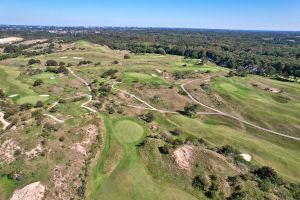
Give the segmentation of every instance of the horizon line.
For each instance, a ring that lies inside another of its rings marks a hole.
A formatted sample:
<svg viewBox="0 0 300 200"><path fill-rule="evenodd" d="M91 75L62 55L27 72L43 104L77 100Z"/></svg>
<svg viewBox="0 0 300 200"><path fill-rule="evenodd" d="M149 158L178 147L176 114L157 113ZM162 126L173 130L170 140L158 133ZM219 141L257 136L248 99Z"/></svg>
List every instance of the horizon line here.
<svg viewBox="0 0 300 200"><path fill-rule="evenodd" d="M77 28L75 27L94 28L138 28L143 29L141 28L148 29L156 29L154 28L161 29L182 29L201 30L214 30L233 31L244 31L271 32L300 32L300 30L290 30L262 29L250 29L226 28L210 28L190 27L171 27L151 26L131 26L111 25L102 25L104 26L98 25L99 26L93 25L41 25L21 24L0 24L0 26L22 26L41 27L58 27L65 28L70 27Z"/></svg>

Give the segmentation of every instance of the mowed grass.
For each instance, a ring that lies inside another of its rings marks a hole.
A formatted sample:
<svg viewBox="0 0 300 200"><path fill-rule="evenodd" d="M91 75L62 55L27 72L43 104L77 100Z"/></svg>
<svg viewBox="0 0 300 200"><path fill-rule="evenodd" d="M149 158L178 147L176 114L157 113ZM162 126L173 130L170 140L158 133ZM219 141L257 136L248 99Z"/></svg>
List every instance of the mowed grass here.
<svg viewBox="0 0 300 200"><path fill-rule="evenodd" d="M49 99L46 97L41 97L34 91L29 87L31 86L20 81L19 76L20 78L20 72L17 67L0 65L0 88L2 88L7 96L13 95L17 94L17 96L12 98L13 101L18 104L29 103L35 104L38 101L46 101Z"/></svg>
<svg viewBox="0 0 300 200"><path fill-rule="evenodd" d="M122 143L132 143L136 142L143 136L144 132L144 131L143 127L136 123L132 121L128 120L120 120L122 121L117 122L113 130L115 136L121 144Z"/></svg>
<svg viewBox="0 0 300 200"><path fill-rule="evenodd" d="M125 72L123 76L123 82L128 84L131 83L137 82L147 84L158 85L162 85L166 84L160 77L156 76L154 76L142 73L132 72Z"/></svg>
<svg viewBox="0 0 300 200"><path fill-rule="evenodd" d="M300 85L293 83L284 83L267 79L263 79L260 77L249 75L249 77L243 78L238 77L226 78L221 77L214 79L212 85L214 90L226 99L227 103L230 105L230 109L234 108L236 112L241 114L247 120L259 125L284 134L300 137L300 131L297 125L300 124L300 96L294 95L300 92ZM255 83L262 84L271 88L275 88L280 90L280 93L273 93L252 85Z"/></svg>
<svg viewBox="0 0 300 200"><path fill-rule="evenodd" d="M122 147L122 158L114 170L108 174L104 174L103 169L105 158L101 157L103 164L98 164L94 169L93 174L96 175L93 179L98 179L98 189L94 189L94 191L89 191L90 197L92 199L120 200L143 199L147 200L158 199L196 199L191 195L173 187L156 182L148 173L144 164L138 153L137 148L133 145L142 138L145 133L144 129L141 124L138 123L129 119L122 119L114 122L107 122L106 132L112 131L108 133L112 139L116 138L119 143ZM104 151L106 155L109 153ZM96 169L98 173L94 173ZM107 150L105 146L105 150Z"/></svg>

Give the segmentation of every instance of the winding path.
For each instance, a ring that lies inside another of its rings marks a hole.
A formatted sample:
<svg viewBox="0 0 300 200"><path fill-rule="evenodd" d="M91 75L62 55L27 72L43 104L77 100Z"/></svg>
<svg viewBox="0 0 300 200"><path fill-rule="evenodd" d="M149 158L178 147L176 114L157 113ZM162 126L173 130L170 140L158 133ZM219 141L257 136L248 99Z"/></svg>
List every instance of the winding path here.
<svg viewBox="0 0 300 200"><path fill-rule="evenodd" d="M183 90L189 97L192 100L196 103L204 107L216 112L216 114L222 115L231 118L248 125L258 129L261 130L274 134L280 136L291 139L295 140L300 141L300 138L288 135L281 133L265 128L259 126L251 123L239 118L234 116L211 107L204 104L195 99L185 88L184 86L185 86L188 84L200 80L198 79L194 80L193 80L181 85L181 87Z"/></svg>
<svg viewBox="0 0 300 200"><path fill-rule="evenodd" d="M11 124L9 122L4 119L4 113L2 112L0 112L0 121L3 125L3 126L2 130L6 130L6 128Z"/></svg>

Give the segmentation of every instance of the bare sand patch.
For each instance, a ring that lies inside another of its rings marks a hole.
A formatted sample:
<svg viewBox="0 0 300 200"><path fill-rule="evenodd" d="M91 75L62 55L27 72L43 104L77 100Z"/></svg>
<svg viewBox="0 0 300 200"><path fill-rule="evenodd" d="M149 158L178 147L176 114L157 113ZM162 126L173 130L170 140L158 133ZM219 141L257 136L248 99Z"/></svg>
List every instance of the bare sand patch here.
<svg viewBox="0 0 300 200"><path fill-rule="evenodd" d="M29 160L34 158L35 157L39 156L43 151L43 148L41 144L38 144L36 147L31 150L27 152L25 152L25 154Z"/></svg>
<svg viewBox="0 0 300 200"><path fill-rule="evenodd" d="M10 139L3 142L0 147L0 163L8 163L8 164L14 161L15 161L15 153L16 151L21 149L14 140Z"/></svg>
<svg viewBox="0 0 300 200"><path fill-rule="evenodd" d="M18 37L8 37L6 38L1 38L0 40L0 44L11 44L16 42L20 42L20 41L24 40L24 38Z"/></svg>
<svg viewBox="0 0 300 200"><path fill-rule="evenodd" d="M39 43L42 43L47 41L47 39L37 39L35 40L28 40L21 42L21 44L28 45Z"/></svg>
<svg viewBox="0 0 300 200"><path fill-rule="evenodd" d="M249 162L252 160L252 156L248 154L242 153L244 154L240 154L243 158L245 160Z"/></svg>
<svg viewBox="0 0 300 200"><path fill-rule="evenodd" d="M69 57L67 56L62 56L64 57L60 57L60 59L67 59Z"/></svg>
<svg viewBox="0 0 300 200"><path fill-rule="evenodd" d="M28 185L21 189L15 191L11 199L9 200L39 200L43 199L45 192L45 186L43 185L39 182L35 182Z"/></svg>
<svg viewBox="0 0 300 200"><path fill-rule="evenodd" d="M191 172L192 168L193 154L193 148L190 146L182 146L174 151L172 156L175 160L175 162L179 169L185 170L189 172Z"/></svg>

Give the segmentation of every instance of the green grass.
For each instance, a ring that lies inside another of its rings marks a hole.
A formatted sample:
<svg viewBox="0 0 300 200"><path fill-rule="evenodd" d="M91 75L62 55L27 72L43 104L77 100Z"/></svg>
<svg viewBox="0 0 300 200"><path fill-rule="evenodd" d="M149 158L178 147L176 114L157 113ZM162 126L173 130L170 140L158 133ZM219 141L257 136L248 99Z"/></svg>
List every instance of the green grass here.
<svg viewBox="0 0 300 200"><path fill-rule="evenodd" d="M113 130L115 136L121 144L122 143L134 143L138 141L144 134L144 130L143 127L136 123L132 121L128 120L121 120L116 123Z"/></svg>
<svg viewBox="0 0 300 200"><path fill-rule="evenodd" d="M13 192L16 186L15 182L12 180L7 178L7 177L4 177L0 178L0 200L4 200L9 199L10 196Z"/></svg>
<svg viewBox="0 0 300 200"><path fill-rule="evenodd" d="M139 156L136 148L133 143L141 139L144 133L143 127L135 121L130 121L130 119L123 119L112 122L106 118L106 133L112 137L110 138L115 138L119 141L119 145L121 145L123 150L122 158L114 171L109 174L104 174L102 170L103 170L105 156L108 152L107 145L105 148L101 156L101 162L98 162L96 166L93 170L93 178L98 187L95 188L87 187L94 190L89 191L91 199L105 199L109 200L126 199L176 199L195 199L193 196L178 189L167 185L157 183L148 173L143 162Z"/></svg>
<svg viewBox="0 0 300 200"><path fill-rule="evenodd" d="M159 77L155 77L151 75L141 73L133 72L125 72L123 76L123 82L126 83L130 83L137 82L146 84L157 85L163 85L166 83Z"/></svg>
<svg viewBox="0 0 300 200"><path fill-rule="evenodd" d="M4 89L6 95L8 96L16 94L19 95L11 99L18 104L29 103L35 104L39 100L43 101L47 101L49 97L41 97L34 91L29 87L31 86L24 83L19 80L20 75L20 71L16 67L0 65L0 85L2 89Z"/></svg>

